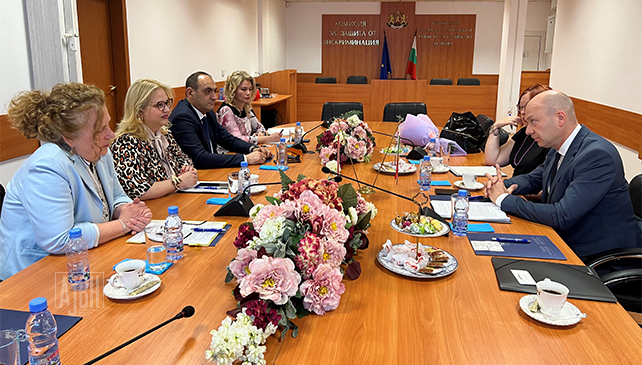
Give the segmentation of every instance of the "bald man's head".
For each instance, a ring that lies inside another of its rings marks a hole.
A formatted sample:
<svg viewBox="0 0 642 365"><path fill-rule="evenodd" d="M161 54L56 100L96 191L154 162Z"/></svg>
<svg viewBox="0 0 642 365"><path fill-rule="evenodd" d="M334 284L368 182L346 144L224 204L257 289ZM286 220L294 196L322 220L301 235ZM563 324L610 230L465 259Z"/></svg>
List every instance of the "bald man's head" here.
<svg viewBox="0 0 642 365"><path fill-rule="evenodd" d="M578 124L574 109L572 100L565 94L556 90L551 90L540 93L530 100L526 108L526 118L529 123L526 132L529 135L537 142L540 147L559 149L564 142L570 135Z"/></svg>

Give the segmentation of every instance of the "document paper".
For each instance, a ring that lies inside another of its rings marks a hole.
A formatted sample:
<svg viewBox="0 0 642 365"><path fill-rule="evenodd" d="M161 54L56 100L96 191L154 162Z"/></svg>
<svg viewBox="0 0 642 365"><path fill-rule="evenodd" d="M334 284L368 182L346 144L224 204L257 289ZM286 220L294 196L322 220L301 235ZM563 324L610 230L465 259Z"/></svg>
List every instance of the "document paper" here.
<svg viewBox="0 0 642 365"><path fill-rule="evenodd" d="M471 201L469 207L469 221L479 221L499 223L511 223L510 217L508 217L498 206L491 202L477 202ZM433 208L437 214L446 219L451 218L451 200L430 200Z"/></svg>
<svg viewBox="0 0 642 365"><path fill-rule="evenodd" d="M492 176L496 176L496 168L492 166L451 166L450 171L457 176L463 176L464 173L473 173L477 177L481 177L485 176L485 173L489 173ZM502 171L502 176L506 177L507 175Z"/></svg>

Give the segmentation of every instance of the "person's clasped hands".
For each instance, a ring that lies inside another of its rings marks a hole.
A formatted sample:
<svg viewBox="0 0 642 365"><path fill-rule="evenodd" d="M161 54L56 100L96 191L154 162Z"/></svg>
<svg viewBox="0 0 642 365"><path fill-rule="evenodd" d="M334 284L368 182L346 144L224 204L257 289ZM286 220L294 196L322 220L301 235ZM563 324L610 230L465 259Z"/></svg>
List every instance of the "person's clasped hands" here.
<svg viewBox="0 0 642 365"><path fill-rule="evenodd" d="M152 221L152 212L139 198L135 198L132 202L119 206L119 214L118 218L127 228L131 230L132 234L143 231L146 226Z"/></svg>
<svg viewBox="0 0 642 365"><path fill-rule="evenodd" d="M198 182L198 173L196 169L192 166L184 165L181 170L181 174L178 175L181 180L180 187L182 189L188 189L194 187Z"/></svg>
<svg viewBox="0 0 642 365"><path fill-rule="evenodd" d="M265 162L267 160L272 157L272 153L268 148L264 147L257 147L250 153L246 155L247 160L249 165L250 164L261 164Z"/></svg>
<svg viewBox="0 0 642 365"><path fill-rule="evenodd" d="M485 183L484 196L490 198L495 204L498 197L504 193L511 194L518 186L516 183L507 188L505 187L500 167L497 163L495 166L496 170L496 176L492 176L488 173L484 174L489 180Z"/></svg>

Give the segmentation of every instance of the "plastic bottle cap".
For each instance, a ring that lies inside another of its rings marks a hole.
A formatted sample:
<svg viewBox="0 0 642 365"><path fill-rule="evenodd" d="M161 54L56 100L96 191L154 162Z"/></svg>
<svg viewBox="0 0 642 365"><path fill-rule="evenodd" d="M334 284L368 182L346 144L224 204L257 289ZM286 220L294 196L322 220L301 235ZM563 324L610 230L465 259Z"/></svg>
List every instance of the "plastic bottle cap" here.
<svg viewBox="0 0 642 365"><path fill-rule="evenodd" d="M178 212L178 206L169 206L168 209L168 213L171 214L177 214Z"/></svg>
<svg viewBox="0 0 642 365"><path fill-rule="evenodd" d="M285 138L281 138L280 141L280 142L284 143L285 142Z"/></svg>
<svg viewBox="0 0 642 365"><path fill-rule="evenodd" d="M430 138L430 142L436 142L436 138Z"/></svg>
<svg viewBox="0 0 642 365"><path fill-rule="evenodd" d="M30 312L34 313L43 311L47 309L48 308L47 299L43 297L33 298L29 303L29 306Z"/></svg>
<svg viewBox="0 0 642 365"><path fill-rule="evenodd" d="M82 232L81 228L72 228L69 232L69 238L73 239L74 238L78 238L82 236Z"/></svg>
<svg viewBox="0 0 642 365"><path fill-rule="evenodd" d="M248 167L248 162L246 161L242 161L241 163L241 167Z"/></svg>
<svg viewBox="0 0 642 365"><path fill-rule="evenodd" d="M468 192L467 191L462 189L463 190L459 190L458 193L459 196L467 196L468 194Z"/></svg>
<svg viewBox="0 0 642 365"><path fill-rule="evenodd" d="M296 124L297 126L301 126L301 122L297 122Z"/></svg>
<svg viewBox="0 0 642 365"><path fill-rule="evenodd" d="M423 157L423 161L430 161L430 156L426 155Z"/></svg>

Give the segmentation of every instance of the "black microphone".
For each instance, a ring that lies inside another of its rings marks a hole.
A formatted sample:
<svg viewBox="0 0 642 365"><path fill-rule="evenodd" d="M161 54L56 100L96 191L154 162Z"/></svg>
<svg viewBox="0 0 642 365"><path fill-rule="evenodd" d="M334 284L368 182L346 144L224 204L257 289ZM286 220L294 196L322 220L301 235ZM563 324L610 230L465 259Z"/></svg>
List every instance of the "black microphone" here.
<svg viewBox="0 0 642 365"><path fill-rule="evenodd" d="M140 335L101 355L84 364L85 365L93 364L102 359L121 349L145 336L164 326L173 321L177 319L184 318L188 318L192 316L195 312L194 307L190 306L186 306L181 312L176 315L172 318L149 330Z"/></svg>
<svg viewBox="0 0 642 365"><path fill-rule="evenodd" d="M324 126L324 123L321 123L303 134L301 138L301 141L296 143L291 146L291 148L293 148L301 150L304 154L308 153L308 151L307 147L304 143L304 137L314 130L322 126Z"/></svg>
<svg viewBox="0 0 642 365"><path fill-rule="evenodd" d="M352 178L335 172L325 166L322 168L322 172L335 175L335 181L339 182L342 180L336 180L336 177L344 178L379 190L395 196L412 202L419 207L419 214L422 215L431 217L445 224L449 224L446 220L435 212L429 207L423 207L419 204L410 198L376 186Z"/></svg>
<svg viewBox="0 0 642 365"><path fill-rule="evenodd" d="M279 182L261 183L250 184L243 189L238 195L231 199L221 207L218 211L214 213L214 216L230 216L249 217L249 212L255 204L252 201L248 193L248 189L254 186L265 185L272 185L281 184L280 180Z"/></svg>

